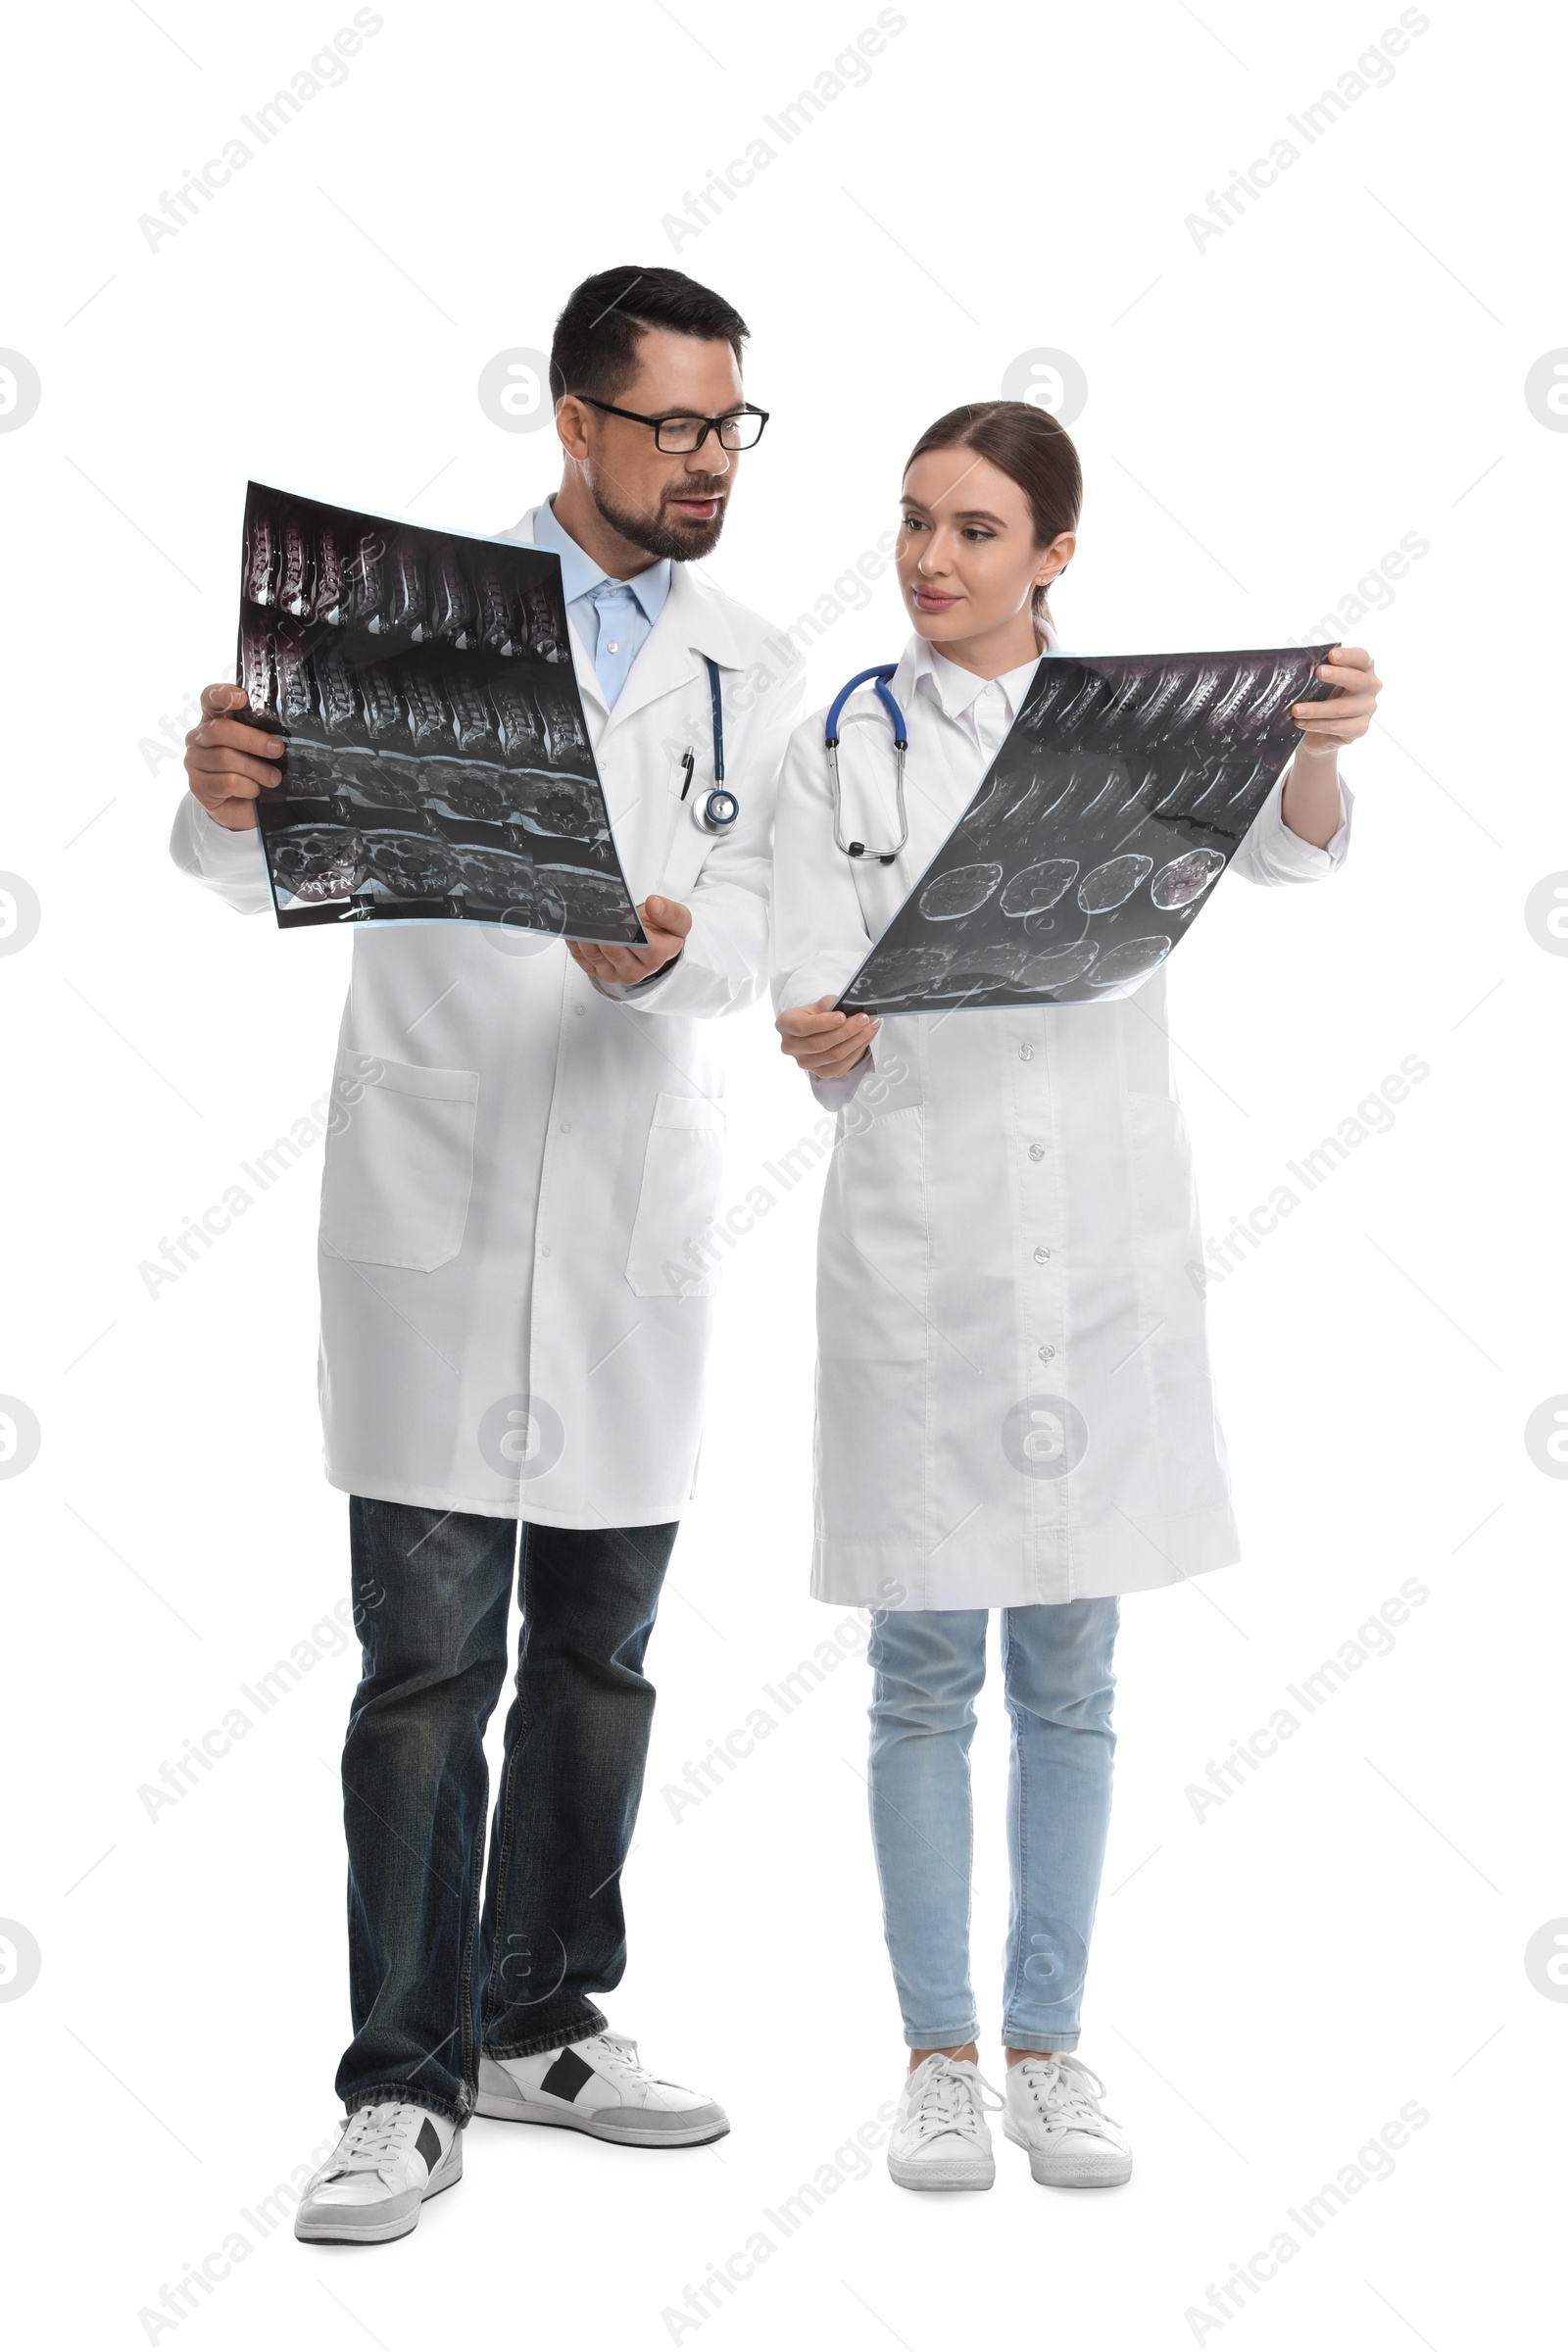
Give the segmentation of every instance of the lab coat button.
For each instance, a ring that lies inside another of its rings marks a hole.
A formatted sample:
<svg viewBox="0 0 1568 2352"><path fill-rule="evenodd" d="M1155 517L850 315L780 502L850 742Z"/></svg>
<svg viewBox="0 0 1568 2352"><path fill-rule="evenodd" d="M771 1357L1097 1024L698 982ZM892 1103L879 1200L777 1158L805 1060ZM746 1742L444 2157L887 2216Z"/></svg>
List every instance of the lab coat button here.
<svg viewBox="0 0 1568 2352"><path fill-rule="evenodd" d="M1033 1143L1028 1148L1028 1155L1032 1161L1038 1162L1045 1157L1045 1148L1038 1143Z"/></svg>
<svg viewBox="0 0 1568 2352"><path fill-rule="evenodd" d="M541 1258L548 1258L551 1253L551 1249L549 1245L543 1245L540 1250L540 1254Z"/></svg>
<svg viewBox="0 0 1568 2352"><path fill-rule="evenodd" d="M1039 1348L1038 1352L1040 1360L1049 1361L1053 1359L1055 1353L1055 1348L1050 1344L1046 1344Z"/></svg>
<svg viewBox="0 0 1568 2352"><path fill-rule="evenodd" d="M578 1017L582 1016L586 1009L585 1005L579 1004L574 1006L574 1012Z"/></svg>
<svg viewBox="0 0 1568 2352"><path fill-rule="evenodd" d="M1036 1263L1043 1265L1048 1262L1051 1256L1051 1250L1045 1246L1037 1246L1034 1250L1033 1254Z"/></svg>
<svg viewBox="0 0 1568 2352"><path fill-rule="evenodd" d="M1024 1043L1019 1046L1018 1056L1022 1061L1030 1061L1034 1056L1034 1047L1030 1044Z"/></svg>
<svg viewBox="0 0 1568 2352"><path fill-rule="evenodd" d="M563 1120L560 1124L560 1131L564 1134L568 1134L571 1130L569 1121Z"/></svg>

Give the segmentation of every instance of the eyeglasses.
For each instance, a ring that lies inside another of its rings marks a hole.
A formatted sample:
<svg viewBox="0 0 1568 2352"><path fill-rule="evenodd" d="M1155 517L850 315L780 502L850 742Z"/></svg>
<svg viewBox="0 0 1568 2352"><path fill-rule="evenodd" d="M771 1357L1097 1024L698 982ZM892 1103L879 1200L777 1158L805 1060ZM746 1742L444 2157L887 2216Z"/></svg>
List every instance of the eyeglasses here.
<svg viewBox="0 0 1568 2352"><path fill-rule="evenodd" d="M710 430L717 436L720 448L733 453L753 448L760 440L770 413L749 406L718 418L677 414L657 417L640 415L578 393L584 404L607 414L650 426L655 431L656 447L664 454L692 454L702 448Z"/></svg>

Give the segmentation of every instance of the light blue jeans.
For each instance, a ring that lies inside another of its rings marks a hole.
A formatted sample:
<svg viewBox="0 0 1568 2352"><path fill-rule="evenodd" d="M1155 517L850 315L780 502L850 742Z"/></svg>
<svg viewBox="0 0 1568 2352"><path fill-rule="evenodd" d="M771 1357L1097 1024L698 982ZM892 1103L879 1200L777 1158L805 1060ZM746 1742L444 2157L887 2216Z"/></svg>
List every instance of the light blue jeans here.
<svg viewBox="0 0 1568 2352"><path fill-rule="evenodd" d="M1108 1825L1113 1757L1111 1658L1118 1622L1118 1601L1114 1597L1003 1610L1002 1654L1011 1743L1007 1807L1011 1890L1004 1973L1003 2038L1004 2046L1068 2051L1079 2042L1079 2013ZM883 1611L873 1616L868 1654L874 1675L869 1770L871 1824L883 1900L885 1933L909 2048L937 2048L976 2040L980 2033L968 1969L973 1832L968 1754L975 1727L974 1700L984 1682L987 1610Z"/></svg>

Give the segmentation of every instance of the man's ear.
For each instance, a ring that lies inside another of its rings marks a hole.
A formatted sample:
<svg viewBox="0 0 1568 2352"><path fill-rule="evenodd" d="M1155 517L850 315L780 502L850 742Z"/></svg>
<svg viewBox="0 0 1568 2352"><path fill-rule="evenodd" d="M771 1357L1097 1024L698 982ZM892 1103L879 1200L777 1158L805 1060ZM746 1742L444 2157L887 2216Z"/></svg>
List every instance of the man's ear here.
<svg viewBox="0 0 1568 2352"><path fill-rule="evenodd" d="M586 432L587 413L576 395L565 394L556 403L555 419L559 440L568 456L580 462L586 459L590 451Z"/></svg>

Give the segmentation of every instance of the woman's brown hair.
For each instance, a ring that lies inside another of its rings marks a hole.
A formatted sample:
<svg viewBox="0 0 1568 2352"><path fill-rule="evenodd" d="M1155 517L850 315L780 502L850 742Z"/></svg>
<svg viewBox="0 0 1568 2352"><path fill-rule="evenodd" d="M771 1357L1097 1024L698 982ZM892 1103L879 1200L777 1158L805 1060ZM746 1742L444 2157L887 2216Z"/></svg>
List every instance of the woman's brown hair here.
<svg viewBox="0 0 1568 2352"><path fill-rule="evenodd" d="M1030 505L1036 543L1043 548L1063 532L1077 532L1082 501L1082 473L1075 447L1065 429L1044 410L1026 401L998 400L960 406L938 419L919 437L906 463L906 471L924 454L939 449L969 448L998 467L1022 489ZM1031 609L1037 634L1044 642L1044 626L1052 621L1046 587L1035 588Z"/></svg>

